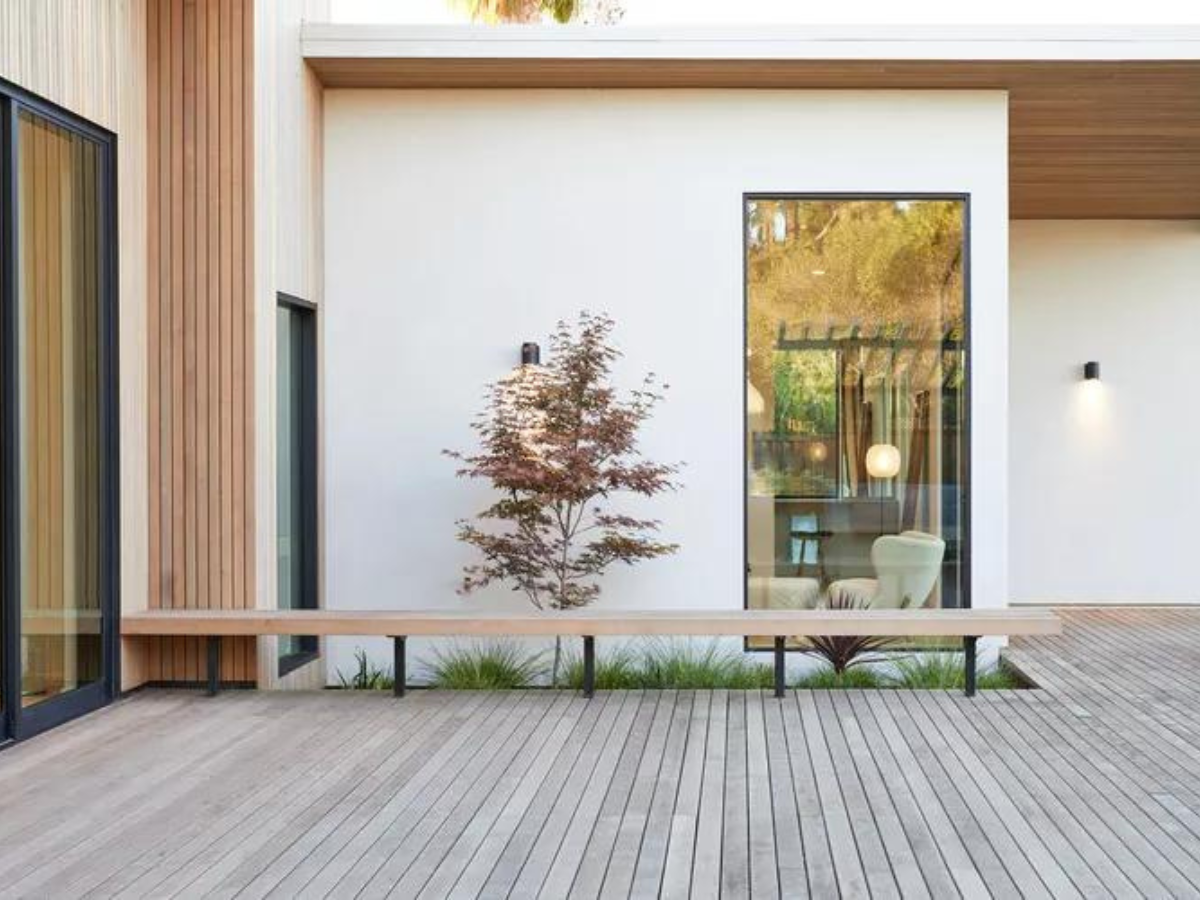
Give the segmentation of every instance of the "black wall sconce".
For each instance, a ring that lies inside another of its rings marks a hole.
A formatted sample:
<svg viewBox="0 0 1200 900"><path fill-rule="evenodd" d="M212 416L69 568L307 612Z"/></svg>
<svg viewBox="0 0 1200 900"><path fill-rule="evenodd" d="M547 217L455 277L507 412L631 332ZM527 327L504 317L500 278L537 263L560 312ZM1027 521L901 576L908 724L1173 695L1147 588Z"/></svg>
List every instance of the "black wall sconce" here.
<svg viewBox="0 0 1200 900"><path fill-rule="evenodd" d="M1098 361L1089 361L1084 364L1083 370L1084 380L1100 380L1100 365Z"/></svg>
<svg viewBox="0 0 1200 900"><path fill-rule="evenodd" d="M521 361L522 365L540 365L540 346L535 342L524 342L521 346Z"/></svg>

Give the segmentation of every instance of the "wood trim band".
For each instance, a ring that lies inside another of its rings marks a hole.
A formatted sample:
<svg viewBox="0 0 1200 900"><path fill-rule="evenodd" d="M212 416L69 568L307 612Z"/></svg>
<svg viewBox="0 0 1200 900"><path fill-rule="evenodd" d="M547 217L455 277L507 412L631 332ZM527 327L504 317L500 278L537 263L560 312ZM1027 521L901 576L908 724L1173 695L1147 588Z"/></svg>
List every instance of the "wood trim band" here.
<svg viewBox="0 0 1200 900"><path fill-rule="evenodd" d="M869 610L850 613L828 610L780 611L752 610L701 610L618 612L578 611L540 614L424 611L385 611L267 610L208 613L193 611L132 613L122 618L122 633L130 635L278 635L282 634L370 636L623 635L791 635L986 636L1060 633L1062 625L1057 615L1047 610Z"/></svg>

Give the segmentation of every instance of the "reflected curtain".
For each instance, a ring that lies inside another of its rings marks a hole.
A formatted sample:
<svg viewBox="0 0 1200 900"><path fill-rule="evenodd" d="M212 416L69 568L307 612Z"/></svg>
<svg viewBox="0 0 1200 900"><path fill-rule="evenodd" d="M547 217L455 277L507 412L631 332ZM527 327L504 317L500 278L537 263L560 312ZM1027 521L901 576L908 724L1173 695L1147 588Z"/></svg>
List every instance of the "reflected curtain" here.
<svg viewBox="0 0 1200 900"><path fill-rule="evenodd" d="M922 489L926 482L927 461L930 439L929 427L930 421L930 396L928 391L919 391L912 397L912 417L913 425L909 440L908 465L905 476L903 509L902 514L902 530L910 530L916 527L918 520L924 525L928 520L928 515L918 515L921 502L926 497Z"/></svg>
<svg viewBox="0 0 1200 900"><path fill-rule="evenodd" d="M842 376L839 380L841 414L839 424L842 465L846 486L844 496L866 496L868 487L868 479L865 458L866 449L870 445L873 426L872 403L864 398L864 377L860 368L842 362Z"/></svg>

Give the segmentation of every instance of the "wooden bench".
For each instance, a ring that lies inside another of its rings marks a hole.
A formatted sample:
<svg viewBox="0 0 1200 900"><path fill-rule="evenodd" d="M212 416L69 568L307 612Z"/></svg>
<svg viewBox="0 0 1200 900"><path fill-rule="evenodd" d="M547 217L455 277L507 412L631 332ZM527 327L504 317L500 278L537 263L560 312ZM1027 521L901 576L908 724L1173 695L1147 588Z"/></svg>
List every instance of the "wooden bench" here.
<svg viewBox="0 0 1200 900"><path fill-rule="evenodd" d="M967 696L976 693L976 644L979 637L1056 634L1062 630L1058 617L1048 610L1020 609L988 610L939 609L843 611L821 610L707 610L642 612L583 610L554 613L515 613L476 611L350 611L334 610L230 611L166 610L126 613L122 618L122 633L127 636L197 636L207 638L207 679L209 692L215 694L218 688L221 636L295 635L306 636L383 636L393 638L396 696L405 694L407 636L468 637L527 636L570 636L583 638L583 695L593 696L595 676L595 638L603 636L756 636L773 638L775 696L785 694L784 663L787 638L817 636L956 637L964 641Z"/></svg>

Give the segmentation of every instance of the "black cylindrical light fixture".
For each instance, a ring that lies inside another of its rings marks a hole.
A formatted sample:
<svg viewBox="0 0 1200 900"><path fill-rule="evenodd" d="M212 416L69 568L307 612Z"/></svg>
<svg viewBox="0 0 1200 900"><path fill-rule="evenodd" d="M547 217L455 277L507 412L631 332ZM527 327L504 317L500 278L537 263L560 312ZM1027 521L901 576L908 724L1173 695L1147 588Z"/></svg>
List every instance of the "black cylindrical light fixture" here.
<svg viewBox="0 0 1200 900"><path fill-rule="evenodd" d="M1084 380L1100 380L1100 365L1098 361L1089 361L1084 364Z"/></svg>
<svg viewBox="0 0 1200 900"><path fill-rule="evenodd" d="M535 342L524 342L521 346L521 361L522 365L540 365L540 346Z"/></svg>

